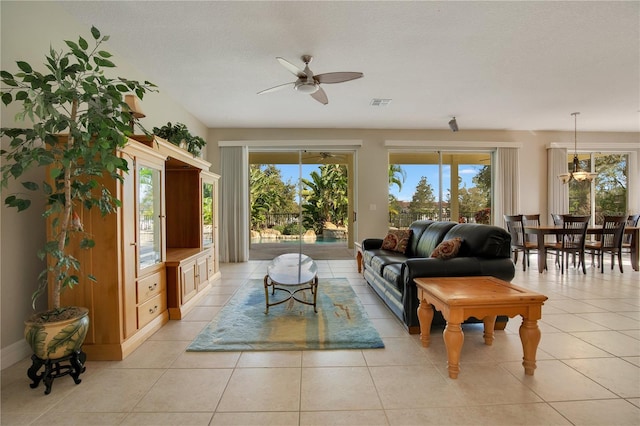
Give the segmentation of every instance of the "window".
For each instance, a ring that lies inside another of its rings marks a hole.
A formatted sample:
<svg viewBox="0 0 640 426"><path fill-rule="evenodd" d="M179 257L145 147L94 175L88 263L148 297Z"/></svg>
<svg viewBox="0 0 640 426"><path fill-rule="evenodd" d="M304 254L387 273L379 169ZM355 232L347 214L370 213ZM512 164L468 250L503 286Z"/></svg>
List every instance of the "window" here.
<svg viewBox="0 0 640 426"><path fill-rule="evenodd" d="M452 220L458 222L493 223L491 212L492 195L491 162L491 152L417 152L390 152L389 157L389 215L390 227L405 228L414 220L425 219L444 221Z"/></svg>
<svg viewBox="0 0 640 426"><path fill-rule="evenodd" d="M596 153L579 154L579 165L582 170L592 170L598 175L592 182L586 181L581 182L571 181L569 185L569 210L570 214L590 215L595 218L595 224L601 224L604 215L625 215L628 209L628 177L629 173L628 166L628 154ZM568 157L570 170L572 166L573 154Z"/></svg>

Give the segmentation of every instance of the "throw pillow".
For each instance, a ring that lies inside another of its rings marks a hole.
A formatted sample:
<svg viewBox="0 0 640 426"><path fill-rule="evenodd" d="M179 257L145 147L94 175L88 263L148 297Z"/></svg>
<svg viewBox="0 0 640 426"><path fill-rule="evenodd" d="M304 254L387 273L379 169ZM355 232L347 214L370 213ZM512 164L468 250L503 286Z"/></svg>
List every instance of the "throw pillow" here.
<svg viewBox="0 0 640 426"><path fill-rule="evenodd" d="M384 238L381 249L389 250L397 252L404 254L406 251L411 233L411 230L389 230L387 236Z"/></svg>
<svg viewBox="0 0 640 426"><path fill-rule="evenodd" d="M453 239L442 241L434 250L431 255L432 258L436 258L445 260L456 257L458 253L462 243L462 238L453 238Z"/></svg>

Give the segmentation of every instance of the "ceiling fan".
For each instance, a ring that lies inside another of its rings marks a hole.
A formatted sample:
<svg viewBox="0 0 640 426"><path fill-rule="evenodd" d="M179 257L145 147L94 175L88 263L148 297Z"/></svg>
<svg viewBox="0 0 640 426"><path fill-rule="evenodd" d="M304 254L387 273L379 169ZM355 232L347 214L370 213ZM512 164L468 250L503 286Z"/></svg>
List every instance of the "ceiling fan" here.
<svg viewBox="0 0 640 426"><path fill-rule="evenodd" d="M339 164L347 161L346 155L329 152L304 151L302 158L303 162L308 161L316 163L334 163Z"/></svg>
<svg viewBox="0 0 640 426"><path fill-rule="evenodd" d="M298 77L296 81L280 85L258 92L259 95L276 91L291 86L298 92L311 95L314 99L323 104L328 104L328 99L326 94L319 84L329 84L345 82L363 77L363 73L357 72L336 72L314 75L307 65L312 61L313 57L309 55L303 55L301 58L305 65L304 71L283 58L279 57L276 58L282 66Z"/></svg>

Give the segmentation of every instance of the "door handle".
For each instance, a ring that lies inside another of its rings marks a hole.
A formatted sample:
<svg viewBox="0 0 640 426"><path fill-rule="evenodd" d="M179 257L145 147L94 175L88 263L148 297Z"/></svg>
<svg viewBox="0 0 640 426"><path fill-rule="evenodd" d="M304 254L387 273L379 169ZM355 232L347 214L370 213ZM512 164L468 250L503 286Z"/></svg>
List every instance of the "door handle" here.
<svg viewBox="0 0 640 426"><path fill-rule="evenodd" d="M353 222L356 222L357 218L357 213L355 210L353 213Z"/></svg>

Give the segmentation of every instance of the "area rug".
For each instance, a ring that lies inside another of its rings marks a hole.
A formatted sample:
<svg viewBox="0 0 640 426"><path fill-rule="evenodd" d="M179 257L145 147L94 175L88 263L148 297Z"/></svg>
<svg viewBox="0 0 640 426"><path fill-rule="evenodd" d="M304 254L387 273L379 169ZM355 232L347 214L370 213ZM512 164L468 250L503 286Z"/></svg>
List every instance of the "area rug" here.
<svg viewBox="0 0 640 426"><path fill-rule="evenodd" d="M384 344L377 331L369 320L365 310L346 279L342 278L320 279L318 286L317 313L314 313L313 307L291 300L269 308L269 313L265 315L265 297L263 279L252 279L239 289L213 320L203 330L189 346L187 351L256 351L354 349L383 348ZM286 299L288 292L276 291L275 295L269 297L270 302ZM302 300L311 300L312 296L308 289L295 295Z"/></svg>

